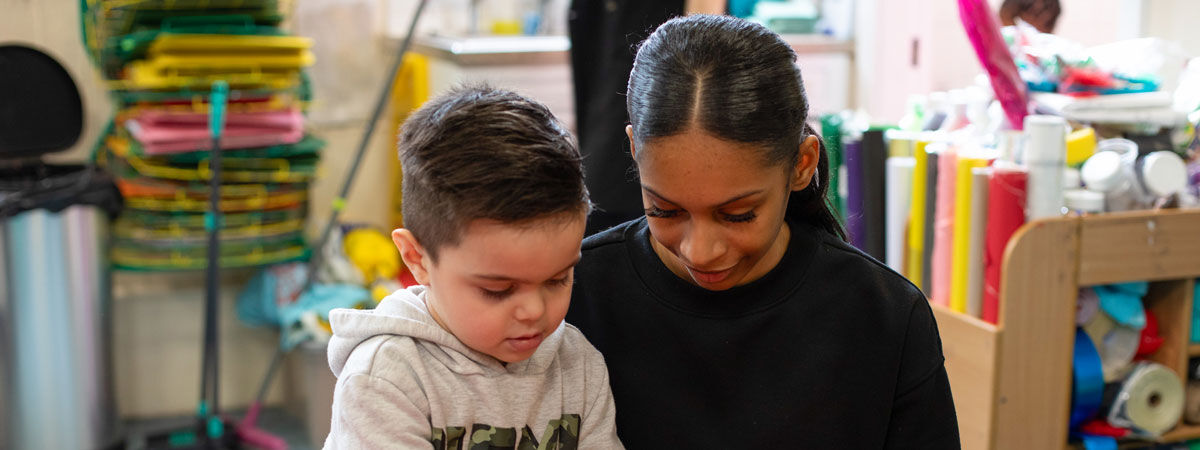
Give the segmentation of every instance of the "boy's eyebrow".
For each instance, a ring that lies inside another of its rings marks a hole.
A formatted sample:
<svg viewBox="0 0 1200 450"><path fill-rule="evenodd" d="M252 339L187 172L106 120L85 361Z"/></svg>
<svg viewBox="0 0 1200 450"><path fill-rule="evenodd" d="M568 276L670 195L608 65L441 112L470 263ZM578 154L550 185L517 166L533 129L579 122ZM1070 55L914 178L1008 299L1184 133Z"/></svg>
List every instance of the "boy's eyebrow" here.
<svg viewBox="0 0 1200 450"><path fill-rule="evenodd" d="M507 281L526 282L529 280L522 280L513 278L508 276L491 274L473 274L474 278L492 281ZM568 270L574 267L579 263L581 255L577 255L573 262L555 273L560 273Z"/></svg>
<svg viewBox="0 0 1200 450"><path fill-rule="evenodd" d="M716 207L724 206L763 192L763 189L758 189L735 196L719 204ZM655 197L672 204L678 205L678 203L663 196L644 184L641 187Z"/></svg>

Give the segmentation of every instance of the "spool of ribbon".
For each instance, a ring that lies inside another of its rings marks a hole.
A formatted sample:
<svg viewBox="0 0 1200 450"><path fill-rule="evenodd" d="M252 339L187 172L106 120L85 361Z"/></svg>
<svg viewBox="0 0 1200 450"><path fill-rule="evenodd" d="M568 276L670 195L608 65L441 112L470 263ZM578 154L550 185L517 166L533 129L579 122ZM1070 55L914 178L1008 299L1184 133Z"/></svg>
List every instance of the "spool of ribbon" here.
<svg viewBox="0 0 1200 450"><path fill-rule="evenodd" d="M1151 362L1142 362L1137 364L1132 372L1123 382L1112 400L1112 404L1108 411L1108 421L1113 425L1132 428L1135 433L1152 437L1157 437L1170 430L1179 422L1184 410L1184 390L1181 382L1174 372L1162 365Z"/></svg>
<svg viewBox="0 0 1200 450"><path fill-rule="evenodd" d="M1146 326L1140 331L1140 341L1136 356L1141 357L1146 357L1152 355L1162 346L1164 339L1159 333L1158 325L1156 317L1152 314L1146 314Z"/></svg>
<svg viewBox="0 0 1200 450"><path fill-rule="evenodd" d="M1077 301L1076 324L1079 326L1083 326L1089 323L1099 311L1099 299L1094 290L1088 286L1080 289Z"/></svg>
<svg viewBox="0 0 1200 450"><path fill-rule="evenodd" d="M1073 430L1084 422L1097 414L1103 400L1104 380L1101 359L1090 337L1081 329L1077 328L1074 346L1072 404L1070 419L1070 425Z"/></svg>

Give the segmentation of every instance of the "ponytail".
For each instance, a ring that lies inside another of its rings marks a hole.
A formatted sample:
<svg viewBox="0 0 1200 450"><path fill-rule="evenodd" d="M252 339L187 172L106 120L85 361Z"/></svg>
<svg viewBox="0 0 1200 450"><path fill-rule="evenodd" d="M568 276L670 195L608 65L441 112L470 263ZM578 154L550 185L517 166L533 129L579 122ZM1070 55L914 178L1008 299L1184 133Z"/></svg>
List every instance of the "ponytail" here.
<svg viewBox="0 0 1200 450"><path fill-rule="evenodd" d="M808 136L814 136L818 139L819 155L815 177L804 190L793 191L790 195L785 216L788 220L809 223L832 234L842 240L846 240L846 232L834 213L827 194L829 189L830 171L827 151L822 138L815 131L811 126L805 123L801 142Z"/></svg>

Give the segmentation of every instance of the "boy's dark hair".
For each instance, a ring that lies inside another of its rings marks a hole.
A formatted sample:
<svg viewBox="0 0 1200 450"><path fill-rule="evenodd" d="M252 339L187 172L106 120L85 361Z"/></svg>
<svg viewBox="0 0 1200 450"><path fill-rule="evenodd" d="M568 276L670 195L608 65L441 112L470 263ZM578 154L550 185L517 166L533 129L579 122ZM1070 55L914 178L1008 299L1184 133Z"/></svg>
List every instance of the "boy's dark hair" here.
<svg viewBox="0 0 1200 450"><path fill-rule="evenodd" d="M398 147L402 168L402 211L404 224L435 261L439 247L457 245L466 226L479 218L514 224L571 212L589 212L590 204L584 183L580 154L570 134L545 106L536 101L512 92L483 86L467 86L454 89L429 101L410 116L401 128Z"/></svg>

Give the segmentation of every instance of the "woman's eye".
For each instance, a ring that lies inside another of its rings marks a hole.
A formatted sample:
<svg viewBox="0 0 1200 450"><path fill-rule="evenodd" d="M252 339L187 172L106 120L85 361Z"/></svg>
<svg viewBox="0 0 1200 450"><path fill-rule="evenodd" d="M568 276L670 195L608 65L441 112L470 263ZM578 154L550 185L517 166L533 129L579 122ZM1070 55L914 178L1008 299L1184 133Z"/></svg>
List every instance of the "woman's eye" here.
<svg viewBox="0 0 1200 450"><path fill-rule="evenodd" d="M725 215L725 220L730 222L739 223L750 222L756 218L756 214L752 211L747 213L732 215Z"/></svg>
<svg viewBox="0 0 1200 450"><path fill-rule="evenodd" d="M499 300L506 298L512 294L514 290L513 286L502 290L492 290L484 288L481 288L482 294L486 297Z"/></svg>
<svg viewBox="0 0 1200 450"><path fill-rule="evenodd" d="M645 209L645 215L649 217L660 218L670 218L678 216L681 211L677 209L665 210L660 208L656 206L652 206L649 208Z"/></svg>

